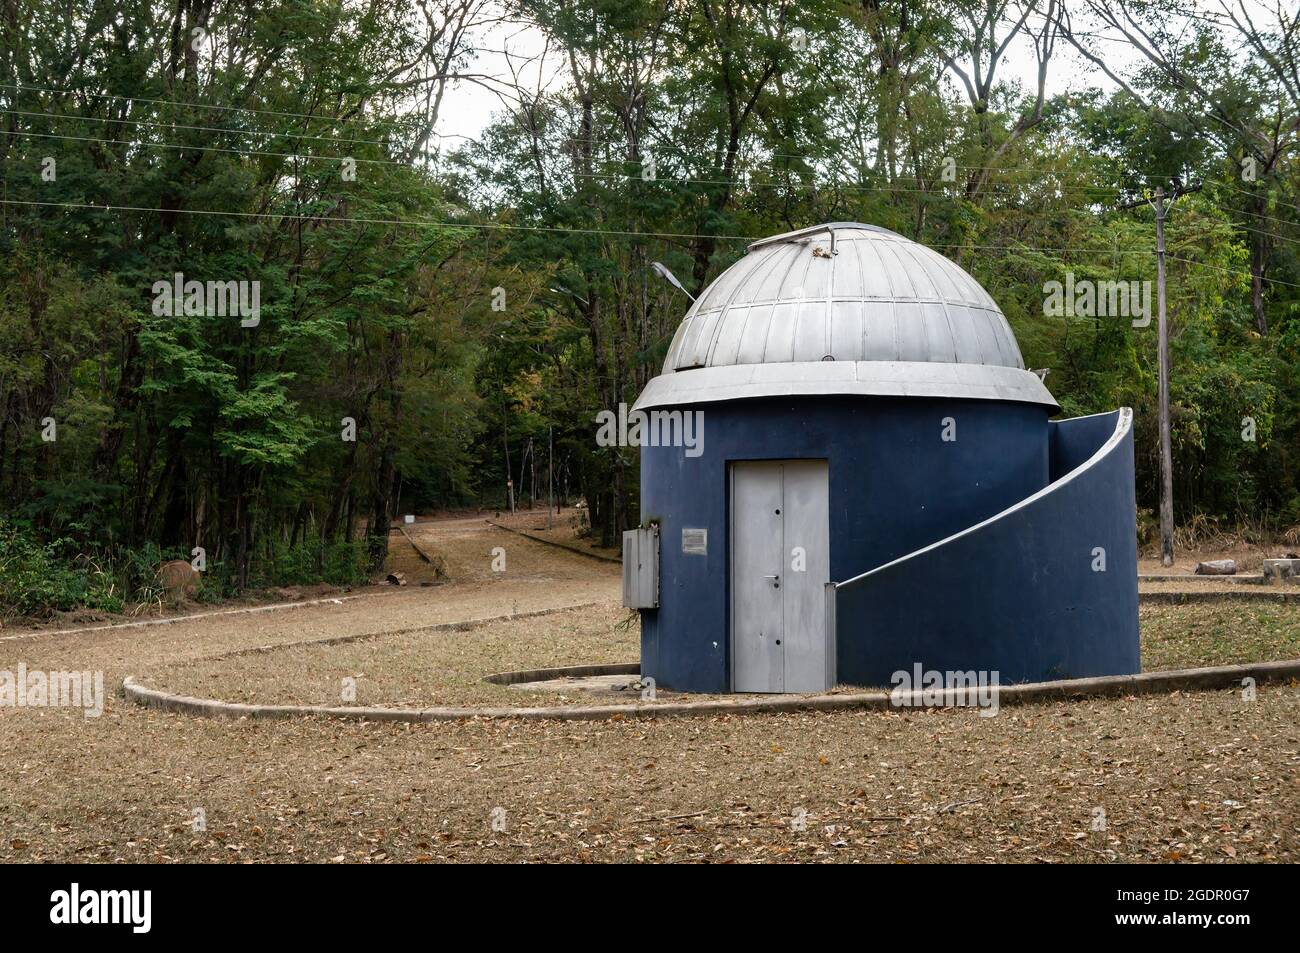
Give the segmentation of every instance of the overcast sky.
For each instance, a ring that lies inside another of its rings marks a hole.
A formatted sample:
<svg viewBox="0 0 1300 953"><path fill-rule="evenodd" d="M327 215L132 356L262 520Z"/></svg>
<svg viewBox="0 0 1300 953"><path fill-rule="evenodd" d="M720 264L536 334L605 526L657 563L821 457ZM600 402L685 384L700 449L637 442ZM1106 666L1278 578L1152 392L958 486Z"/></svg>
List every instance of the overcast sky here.
<svg viewBox="0 0 1300 953"><path fill-rule="evenodd" d="M499 27L479 41L485 51L476 57L470 71L510 80L513 67L530 86L537 85L540 70L542 83L550 89L566 81L564 64L553 49L543 64L535 60L544 51L544 38L540 30L514 24ZM437 132L446 137L444 148L452 147L457 137L477 137L502 108L501 100L488 89L474 83L460 82L454 87L444 104ZM1047 92L1049 96L1095 88L1111 91L1115 84L1064 41L1058 42L1049 71ZM1109 67L1122 77L1130 74L1146 62L1117 32L1097 25L1079 12L1077 1L1071 8L1075 31L1087 34L1096 55L1104 56ZM1036 60L1028 38L1019 38L1009 50L998 72L1004 81L1017 81L1028 91L1036 84ZM1244 0L1258 26L1276 22L1276 0ZM1236 7L1242 0L1192 0L1195 16L1224 15L1224 2Z"/></svg>
<svg viewBox="0 0 1300 953"><path fill-rule="evenodd" d="M535 87L541 71L544 85L551 89L565 81L565 65L553 49L543 64L539 59L545 47L542 31L517 25L498 27L480 42L486 50L477 56L467 71L487 74L509 82L513 70L521 70L521 79ZM447 137L443 147L453 147L459 137L477 137L503 107L499 98L482 85L463 81L455 85L444 104L438 128L439 135ZM1065 43L1057 45L1048 78L1048 96L1095 87L1113 89L1113 84L1103 74ZM1018 81L1027 89L1032 89L1036 79L1036 61L1027 38L1014 43L998 72L1005 79ZM1124 71L1137 63L1126 44L1098 39L1097 46L1106 51L1111 67Z"/></svg>

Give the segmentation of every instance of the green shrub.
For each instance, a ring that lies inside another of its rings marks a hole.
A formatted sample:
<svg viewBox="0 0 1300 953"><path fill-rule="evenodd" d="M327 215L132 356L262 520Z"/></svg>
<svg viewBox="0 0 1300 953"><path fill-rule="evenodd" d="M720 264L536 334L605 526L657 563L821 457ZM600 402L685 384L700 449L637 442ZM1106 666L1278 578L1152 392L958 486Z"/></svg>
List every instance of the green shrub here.
<svg viewBox="0 0 1300 953"><path fill-rule="evenodd" d="M53 611L71 609L82 603L87 595L86 577L59 563L56 544L41 545L29 531L15 523L0 519L0 618L27 615L46 615Z"/></svg>
<svg viewBox="0 0 1300 953"><path fill-rule="evenodd" d="M49 617L54 612L83 608L120 613L129 602L155 601L160 595L157 579L158 567L169 559L188 558L180 550L164 550L153 543L88 553L79 550L73 541L61 538L44 543L28 524L0 518L0 619ZM256 563L251 586L308 585L319 582L341 585L364 584L368 579L368 560L364 541L323 543L312 540L272 554ZM210 560L192 597L197 601L213 604L238 593L237 588L225 563Z"/></svg>

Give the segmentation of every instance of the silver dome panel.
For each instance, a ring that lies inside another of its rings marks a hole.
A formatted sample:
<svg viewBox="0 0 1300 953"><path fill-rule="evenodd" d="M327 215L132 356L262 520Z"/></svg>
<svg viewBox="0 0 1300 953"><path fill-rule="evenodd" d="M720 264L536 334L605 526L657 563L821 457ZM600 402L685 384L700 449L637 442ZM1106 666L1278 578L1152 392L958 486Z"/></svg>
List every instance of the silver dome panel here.
<svg viewBox="0 0 1300 953"><path fill-rule="evenodd" d="M664 370L813 360L874 361L915 361L996 365L1023 368L1021 354L1005 317L988 293L960 267L924 246L889 231L851 222L795 232L759 243L714 281L692 306L671 344Z"/></svg>

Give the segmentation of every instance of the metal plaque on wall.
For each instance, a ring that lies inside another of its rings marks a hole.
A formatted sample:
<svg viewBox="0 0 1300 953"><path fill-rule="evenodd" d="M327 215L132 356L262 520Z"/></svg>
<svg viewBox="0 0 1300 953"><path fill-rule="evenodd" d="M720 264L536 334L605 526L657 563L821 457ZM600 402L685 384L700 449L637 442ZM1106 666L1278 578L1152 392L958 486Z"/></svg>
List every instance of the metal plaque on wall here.
<svg viewBox="0 0 1300 953"><path fill-rule="evenodd" d="M682 528L681 546L683 554L690 554L707 555L707 529L701 528Z"/></svg>

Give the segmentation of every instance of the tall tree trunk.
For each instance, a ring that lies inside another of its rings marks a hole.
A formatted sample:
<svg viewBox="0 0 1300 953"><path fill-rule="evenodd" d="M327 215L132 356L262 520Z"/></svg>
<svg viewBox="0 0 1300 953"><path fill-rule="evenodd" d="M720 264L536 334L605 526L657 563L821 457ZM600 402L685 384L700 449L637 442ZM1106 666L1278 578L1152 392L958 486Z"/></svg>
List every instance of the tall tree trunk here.
<svg viewBox="0 0 1300 953"><path fill-rule="evenodd" d="M371 568L375 572L379 571L385 563L388 551L389 534L391 530L391 504L395 480L394 447L391 440L385 442L381 453L372 502L372 516L369 529L368 540Z"/></svg>
<svg viewBox="0 0 1300 953"><path fill-rule="evenodd" d="M368 544L371 571L379 571L384 564L388 553L388 538L391 527L392 505L396 477L395 458L397 434L400 427L402 398L399 382L402 364L402 338L400 330L395 328L389 332L385 368L390 414L384 437L375 479Z"/></svg>

